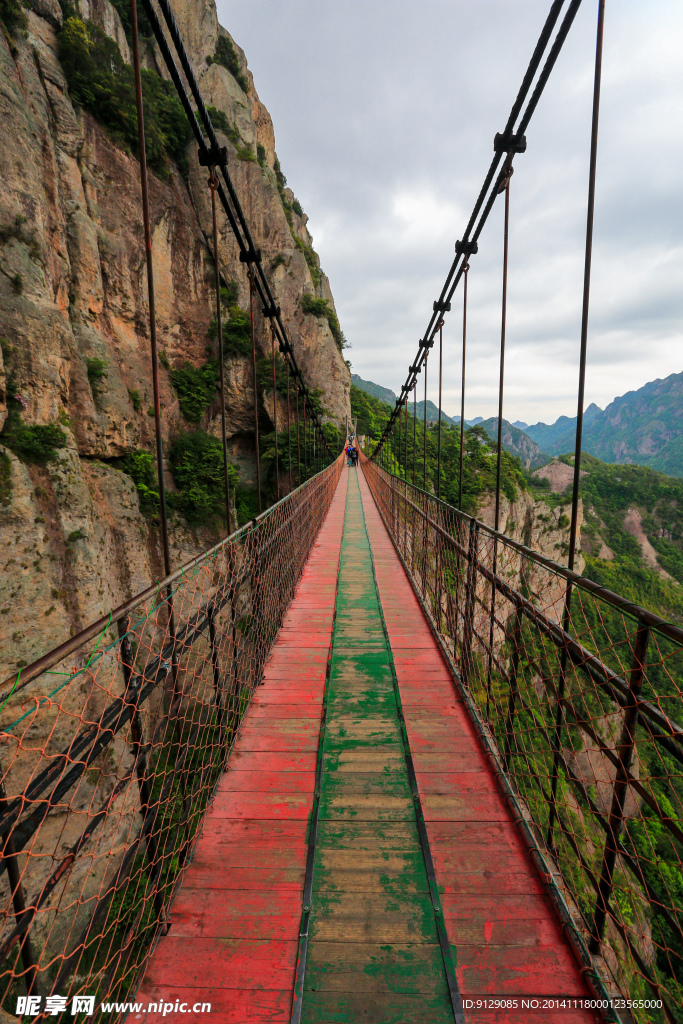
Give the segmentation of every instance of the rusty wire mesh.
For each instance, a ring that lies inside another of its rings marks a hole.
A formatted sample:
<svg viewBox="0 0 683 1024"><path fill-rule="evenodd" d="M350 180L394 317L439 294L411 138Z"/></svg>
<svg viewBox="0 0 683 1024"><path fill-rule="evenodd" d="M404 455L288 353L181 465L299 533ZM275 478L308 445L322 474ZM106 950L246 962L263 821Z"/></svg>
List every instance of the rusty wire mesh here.
<svg viewBox="0 0 683 1024"><path fill-rule="evenodd" d="M573 574L393 475L363 457L363 468L380 511L458 675L465 698L471 702L538 848L542 850L584 945L610 992L646 1004L621 1014L626 1021L683 1021L683 630Z"/></svg>
<svg viewBox="0 0 683 1024"><path fill-rule="evenodd" d="M0 947L2 954L2 1008L14 1015L18 997L39 995L42 1010L47 996L57 994L71 1002L79 993L122 1000L134 991L157 936L165 929L166 916L236 734L316 536L332 500L343 462L340 458L253 522L110 616L94 642L91 628L26 670L2 709L0 741L2 776L0 831L3 845L0 881L4 910Z"/></svg>

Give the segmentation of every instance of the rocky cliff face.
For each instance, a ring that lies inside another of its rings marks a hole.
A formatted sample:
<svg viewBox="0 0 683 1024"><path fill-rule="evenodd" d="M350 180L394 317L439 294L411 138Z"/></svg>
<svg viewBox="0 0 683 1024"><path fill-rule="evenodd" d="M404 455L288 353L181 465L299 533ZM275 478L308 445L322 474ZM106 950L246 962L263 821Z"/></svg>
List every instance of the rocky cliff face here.
<svg viewBox="0 0 683 1024"><path fill-rule="evenodd" d="M141 513L135 483L111 461L135 450L154 450L147 299L138 163L91 115L74 107L57 53L62 11L56 0L32 0L27 32L11 41L0 33L0 334L0 429L9 414L26 425L56 425L66 437L66 446L42 466L0 443L0 679L29 662L163 573L157 527ZM291 202L278 179L272 122L257 93L242 50L235 46L241 73L250 85L246 93L225 66L208 62L227 33L219 26L213 0L175 0L175 12L207 103L225 113L232 137L220 136L229 153L230 171L309 386L319 389L328 420L343 422L349 410L350 375L327 319L303 313L302 296L322 297L334 309L330 287L314 256L303 210L282 206ZM206 243L211 231L207 170L198 166L195 147L190 143L186 178L172 165L166 179L149 173L159 342L165 365L159 369L165 447L186 425L169 370L186 362L196 367L207 361L207 331L214 311L213 266ZM231 450L247 481L254 464L252 382L248 359L234 355L227 365L227 416ZM233 282L239 306L248 310L248 281L225 217L219 212L220 261L224 279ZM126 62L131 58L118 11L106 0L82 0L79 12L115 40ZM177 565L213 540L209 530L191 530L178 514L172 519L172 559ZM199 425L217 435L220 416L216 396ZM257 308L255 321L260 352L270 353L270 336ZM266 390L260 396L260 417L268 430L273 398ZM147 66L165 74L150 43L144 58Z"/></svg>

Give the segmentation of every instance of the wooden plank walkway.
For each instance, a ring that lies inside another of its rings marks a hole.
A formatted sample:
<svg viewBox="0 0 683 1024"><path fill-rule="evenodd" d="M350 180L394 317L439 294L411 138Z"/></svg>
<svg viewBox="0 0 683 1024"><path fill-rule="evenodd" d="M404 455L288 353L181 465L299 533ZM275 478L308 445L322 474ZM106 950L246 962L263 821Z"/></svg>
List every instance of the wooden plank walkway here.
<svg viewBox="0 0 683 1024"><path fill-rule="evenodd" d="M137 998L138 1002L210 1003L213 1024L285 1024L291 1019L310 817L315 811L316 766L323 702L326 708L310 928L301 1016L302 1023L438 1024L455 1021L447 979L453 964L462 998L589 994L509 814L447 669L360 471L345 471L241 732L173 909L171 933L157 945ZM465 1021L517 1024L530 1020L568 1024L597 1020L596 1013L465 1010ZM421 807L440 894L431 897L418 825ZM437 921L441 913L451 943L439 944ZM411 755L419 798L417 813L409 770ZM207 1014L185 1012L183 1021L207 1021ZM164 1019L162 1013L145 1012L146 1023Z"/></svg>

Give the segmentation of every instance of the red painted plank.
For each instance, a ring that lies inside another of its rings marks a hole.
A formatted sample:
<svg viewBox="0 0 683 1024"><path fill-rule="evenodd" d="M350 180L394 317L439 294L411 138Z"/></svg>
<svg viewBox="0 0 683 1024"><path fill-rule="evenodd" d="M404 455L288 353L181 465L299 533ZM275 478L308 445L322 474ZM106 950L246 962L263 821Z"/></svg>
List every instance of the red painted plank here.
<svg viewBox="0 0 683 1024"><path fill-rule="evenodd" d="M224 776L221 782L217 796L241 791L278 793L310 793L315 787L315 771L282 773L270 770L270 766L263 765L260 770L249 770L233 766Z"/></svg>
<svg viewBox="0 0 683 1024"><path fill-rule="evenodd" d="M298 719L307 718L319 722L321 716L322 698L321 694L320 701L316 703L305 701L299 703L269 702L263 699L253 702L249 714L249 721L253 722L274 717L280 719L285 718Z"/></svg>
<svg viewBox="0 0 683 1024"><path fill-rule="evenodd" d="M215 890L200 891L182 889L172 907L172 930L175 935L191 938L201 937L293 940L297 938L301 912L301 898L299 893L282 890L269 890L242 892L227 891L218 896Z"/></svg>
<svg viewBox="0 0 683 1024"><path fill-rule="evenodd" d="M246 792L221 792L217 793L212 806L212 816L245 819L284 819L307 820L309 815L312 801L312 789L308 792L287 793L281 790L275 793L265 793L256 791Z"/></svg>
<svg viewBox="0 0 683 1024"><path fill-rule="evenodd" d="M196 990L195 1001L201 998L209 977L213 986L222 989L252 989L281 991L287 987L296 964L298 941L272 941L238 939L219 945L211 938L194 937L191 943L172 929L165 942L166 969L186 988ZM153 969L146 980L148 985L155 985L155 973Z"/></svg>
<svg viewBox="0 0 683 1024"><path fill-rule="evenodd" d="M289 772L315 771L316 763L316 754L312 753L270 752L268 759L268 770L280 773ZM265 766L260 752L248 750L234 750L228 764L228 773L233 770L262 770Z"/></svg>
<svg viewBox="0 0 683 1024"><path fill-rule="evenodd" d="M247 867L227 867L221 864L217 866L213 851L206 861L199 857L195 857L191 869L184 876L183 887L192 889L243 890L285 889L302 893L305 876L306 847L302 847L301 851L283 850L278 851L287 863L269 868L264 862L266 859L257 848L251 848L251 865ZM295 856L303 862L299 866L294 866Z"/></svg>

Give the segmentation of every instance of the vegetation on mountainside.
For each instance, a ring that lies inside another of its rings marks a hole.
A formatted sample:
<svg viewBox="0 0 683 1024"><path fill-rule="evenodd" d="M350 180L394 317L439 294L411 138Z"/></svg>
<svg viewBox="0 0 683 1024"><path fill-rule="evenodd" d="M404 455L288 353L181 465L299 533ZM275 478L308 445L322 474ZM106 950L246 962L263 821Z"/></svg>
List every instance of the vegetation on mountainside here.
<svg viewBox="0 0 683 1024"><path fill-rule="evenodd" d="M233 145L238 146L242 143L241 135L236 127L230 123L225 112L213 106L208 106L207 111L214 129L223 133Z"/></svg>
<svg viewBox="0 0 683 1024"><path fill-rule="evenodd" d="M168 492L167 499L169 507L180 511L191 526L214 526L226 522L225 507L223 450L221 439L209 435L201 429L193 432L179 434L173 442L169 451L169 463L178 492ZM232 490L238 484L238 471L230 463L228 469L229 483Z"/></svg>
<svg viewBox="0 0 683 1024"><path fill-rule="evenodd" d="M225 36L219 36L217 41L216 50L214 56L207 57L207 64L217 64L227 69L236 81L244 93L249 93L249 86L247 77L241 70L237 53L231 40Z"/></svg>
<svg viewBox="0 0 683 1024"><path fill-rule="evenodd" d="M179 398L180 410L186 421L193 423L199 423L215 398L219 378L217 361L210 360L197 368L186 362L171 370L171 379Z"/></svg>
<svg viewBox="0 0 683 1024"><path fill-rule="evenodd" d="M0 0L0 29L4 30L10 40L14 39L19 33L26 30L28 24L27 17L24 10L24 4L19 0Z"/></svg>
<svg viewBox="0 0 683 1024"><path fill-rule="evenodd" d="M107 365L104 360L97 358L86 358L87 374L89 383L93 397L95 400L100 396L102 389L102 384L106 376L106 369Z"/></svg>
<svg viewBox="0 0 683 1024"><path fill-rule="evenodd" d="M318 287L322 280L322 271L319 265L319 259L312 246L304 242L295 229L292 215L294 211L299 217L303 217L303 209L297 199L289 200L285 191L287 179L281 169L277 155L274 160L274 171L278 192L285 215L288 222L292 238L296 246L303 255L309 269L314 286Z"/></svg>
<svg viewBox="0 0 683 1024"><path fill-rule="evenodd" d="M156 461L154 456L146 450L137 450L128 453L116 463L120 469L129 475L135 484L138 495L140 510L147 518L155 518L159 512L160 503L158 482L156 472Z"/></svg>
<svg viewBox="0 0 683 1024"><path fill-rule="evenodd" d="M301 305L304 313L319 318L323 318L327 320L329 326L335 342L340 352L349 346L342 331L336 314L330 305L328 301L322 298L318 298L306 293L301 300Z"/></svg>
<svg viewBox="0 0 683 1024"><path fill-rule="evenodd" d="M257 361L257 378L260 388L265 391L272 392L273 388L272 356L258 356ZM282 356L276 350L275 357L275 378L276 392L286 398L287 394L287 366ZM293 411L294 388L290 385L290 407Z"/></svg>
<svg viewBox="0 0 683 1024"><path fill-rule="evenodd" d="M222 306L228 306L228 319L222 322L223 353L227 356L250 356L252 351L251 330L251 320L250 315L239 307L235 301L231 301L232 293L225 289L221 289ZM213 341L217 336L217 320L212 319L206 335Z"/></svg>
<svg viewBox="0 0 683 1024"><path fill-rule="evenodd" d="M124 60L116 44L95 24L73 15L65 21L59 36L59 56L69 87L71 98L106 126L116 142L138 153L138 135L133 70ZM145 111L146 153L149 166L162 176L168 174L168 158L174 159L183 172L186 168L186 147L191 134L190 126L172 83L163 79L154 72L143 69L141 75Z"/></svg>
<svg viewBox="0 0 683 1024"><path fill-rule="evenodd" d="M6 386L7 417L0 438L0 443L13 451L16 456L25 462L42 465L55 460L59 451L67 446L68 436L58 424L30 425L23 423L20 410L26 407L25 399L18 392L14 374L10 371L7 376Z"/></svg>
<svg viewBox="0 0 683 1024"><path fill-rule="evenodd" d="M683 419L681 415L683 392L683 373L674 373L662 380L651 381L640 388L618 397L603 410L592 404L584 413L583 451L608 462L646 466L674 476L683 477ZM559 455L573 451L576 418L563 416L551 425L539 423L524 429L545 452Z"/></svg>

